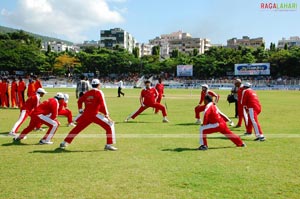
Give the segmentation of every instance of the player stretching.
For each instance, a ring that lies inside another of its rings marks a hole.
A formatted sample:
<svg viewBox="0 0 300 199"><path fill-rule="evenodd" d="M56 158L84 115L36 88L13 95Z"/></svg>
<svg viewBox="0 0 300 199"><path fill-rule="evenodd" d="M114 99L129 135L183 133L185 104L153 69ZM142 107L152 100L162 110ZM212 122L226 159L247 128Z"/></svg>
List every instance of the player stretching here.
<svg viewBox="0 0 300 199"><path fill-rule="evenodd" d="M163 96L164 98L164 84L162 83L162 79L160 78L159 77L158 82L155 87L156 91L157 89L158 95L156 102L159 103L160 103L162 99ZM159 111L160 110L156 108L155 110L155 114L157 114Z"/></svg>
<svg viewBox="0 0 300 199"><path fill-rule="evenodd" d="M96 123L106 130L107 143L104 149L107 150L115 151L118 149L111 144L115 144L115 131L114 122L110 119L105 100L103 92L100 89L100 81L97 79L92 79L92 89L88 91L81 96L78 101L78 106L79 112L83 114L77 119L77 126L72 129L64 140L60 145L60 148L64 149L70 144L71 144L74 138L84 129L92 123ZM82 111L83 102L86 108Z"/></svg>
<svg viewBox="0 0 300 199"><path fill-rule="evenodd" d="M35 108L31 115L31 119L28 127L24 129L18 137L14 138L14 142L20 142L20 140L24 139L26 135L34 129L37 125L44 124L48 126L49 128L47 132L43 138L39 141L39 144L54 144L51 140L55 133L60 123L57 119L57 116L59 105L64 99L64 95L61 93L57 93L56 96L45 101Z"/></svg>
<svg viewBox="0 0 300 199"><path fill-rule="evenodd" d="M202 104L204 101L205 96L208 95L212 97L213 98L215 98L214 103L217 104L219 100L220 96L214 92L208 89L209 88L207 84L203 84L202 87L201 85L202 89L199 103L195 108L195 112L196 124L201 124L200 113L201 112L203 112L205 108L205 105L202 105ZM230 124L230 126L232 126L234 125L233 121L228 118L228 116L227 116L219 110L218 109L219 113L224 120L225 122L229 122Z"/></svg>
<svg viewBox="0 0 300 199"><path fill-rule="evenodd" d="M34 95L28 98L23 106L22 106L20 115L18 120L14 125L12 129L8 135L11 136L16 136L16 132L17 133L19 128L26 119L40 103L40 98L44 96L47 92L42 88L39 88L36 93L36 95Z"/></svg>
<svg viewBox="0 0 300 199"><path fill-rule="evenodd" d="M244 89L242 93L241 102L246 111L248 116L247 131L245 134L246 135L251 135L252 133L252 129L253 127L256 137L255 141L265 141L265 138L261 129L260 125L258 121L258 115L260 114L261 110L261 105L258 98L257 94L250 88L251 86L251 84L247 82L243 85Z"/></svg>
<svg viewBox="0 0 300 199"><path fill-rule="evenodd" d="M206 95L204 100L205 106L205 108L203 120L203 125L201 125L200 130L200 145L199 150L206 150L208 149L207 140L207 134L210 134L215 132L219 132L223 134L228 138L234 143L235 143L237 147L244 147L246 146L242 141L240 137L231 132L224 121L219 113L217 108L213 102L212 98L210 95Z"/></svg>
<svg viewBox="0 0 300 199"><path fill-rule="evenodd" d="M141 92L140 98L140 102L141 106L137 111L126 118L125 122L127 122L131 119L134 119L145 110L150 107L157 109L161 111L162 111L163 117L163 122L165 123L169 122L167 118L167 114L165 106L162 105L156 102L157 96L158 98L158 93L156 89L151 87L151 83L148 79L146 82L145 80L145 87Z"/></svg>
<svg viewBox="0 0 300 199"><path fill-rule="evenodd" d="M71 110L67 108L68 104L69 96L68 94L64 94L64 101L59 105L58 114L59 116L63 116L67 117L68 122L68 126L73 126L71 127L77 126L73 123L72 116L73 118Z"/></svg>

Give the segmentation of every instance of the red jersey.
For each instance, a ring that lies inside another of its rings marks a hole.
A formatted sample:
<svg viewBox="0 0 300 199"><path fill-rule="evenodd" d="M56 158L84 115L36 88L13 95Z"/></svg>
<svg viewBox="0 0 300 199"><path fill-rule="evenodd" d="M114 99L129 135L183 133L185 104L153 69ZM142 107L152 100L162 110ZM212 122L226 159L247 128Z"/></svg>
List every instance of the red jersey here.
<svg viewBox="0 0 300 199"><path fill-rule="evenodd" d="M7 93L8 89L8 83L6 82L2 82L0 85L0 93L5 94L3 93Z"/></svg>
<svg viewBox="0 0 300 199"><path fill-rule="evenodd" d="M47 115L51 114L50 117L53 120L55 120L58 114L58 110L59 104L57 99L53 98L49 98L49 99L43 102L35 108L33 112L32 111L32 115L36 115L35 116L42 114L43 115Z"/></svg>
<svg viewBox="0 0 300 199"><path fill-rule="evenodd" d="M155 88L157 91L159 95L163 95L164 93L164 84L160 83L157 83L155 87Z"/></svg>
<svg viewBox="0 0 300 199"><path fill-rule="evenodd" d="M156 99L158 95L158 93L156 89L154 88L150 88L148 89L146 88L142 90L141 93L141 98L143 98L143 104L147 106L150 105L154 104L156 103Z"/></svg>
<svg viewBox="0 0 300 199"><path fill-rule="evenodd" d="M28 84L27 96L29 97L35 94L36 91L35 88L34 82L32 82Z"/></svg>
<svg viewBox="0 0 300 199"><path fill-rule="evenodd" d="M241 99L242 105L247 107L248 108L256 108L260 109L261 107L258 97L254 90L253 90L250 88L246 89L244 89L242 93L242 97Z"/></svg>
<svg viewBox="0 0 300 199"><path fill-rule="evenodd" d="M224 122L224 121L221 117L216 106L214 105L215 104L211 102L207 104L204 111L203 121L203 125L219 123Z"/></svg>
<svg viewBox="0 0 300 199"><path fill-rule="evenodd" d="M18 86L16 81L13 81L11 84L11 92L17 92L18 90Z"/></svg>
<svg viewBox="0 0 300 199"><path fill-rule="evenodd" d="M35 79L34 85L36 91L38 88L42 88L42 86L41 81L37 79L36 81Z"/></svg>
<svg viewBox="0 0 300 199"><path fill-rule="evenodd" d="M34 109L35 108L40 104L40 96L41 95L37 94L35 95L34 95L28 98L23 106L22 106L21 110L26 110L30 115L31 113Z"/></svg>
<svg viewBox="0 0 300 199"><path fill-rule="evenodd" d="M59 111L63 110L67 108L67 104L64 100L63 102L59 104L58 112L61 112Z"/></svg>
<svg viewBox="0 0 300 199"><path fill-rule="evenodd" d="M94 88L84 93L84 95L78 99L78 109L82 109L83 102L85 106L84 113L82 114L87 114L87 116L94 116L100 112L105 115L108 115L109 113L106 104L104 94L101 90Z"/></svg>
<svg viewBox="0 0 300 199"><path fill-rule="evenodd" d="M20 92L25 90L26 89L26 85L24 81L19 81L18 86L18 91Z"/></svg>
<svg viewBox="0 0 300 199"><path fill-rule="evenodd" d="M242 94L244 90L244 89L243 85L241 85L238 90L237 93L238 99L237 97L238 100L238 102L241 106L242 102L241 100L242 98Z"/></svg>
<svg viewBox="0 0 300 199"><path fill-rule="evenodd" d="M204 101L204 99L206 95L210 95L211 97L215 97L216 99L215 100L216 104L219 100L219 98L220 96L214 92L210 90L205 91L207 92L201 91L201 95L199 104L202 104Z"/></svg>

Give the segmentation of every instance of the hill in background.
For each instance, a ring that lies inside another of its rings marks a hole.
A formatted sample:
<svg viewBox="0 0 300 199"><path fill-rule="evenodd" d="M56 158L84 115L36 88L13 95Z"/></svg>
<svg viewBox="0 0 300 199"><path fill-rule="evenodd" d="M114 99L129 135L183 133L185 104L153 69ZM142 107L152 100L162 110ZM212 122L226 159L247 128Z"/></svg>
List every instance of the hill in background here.
<svg viewBox="0 0 300 199"><path fill-rule="evenodd" d="M67 45L71 45L74 43L69 41L68 41L55 38L51 37L45 36L40 35L25 31L23 31L30 35L36 38L36 39L40 39L43 42L55 41L62 42L66 43ZM20 31L20 30L7 27L1 26L0 27L0 33L8 33Z"/></svg>

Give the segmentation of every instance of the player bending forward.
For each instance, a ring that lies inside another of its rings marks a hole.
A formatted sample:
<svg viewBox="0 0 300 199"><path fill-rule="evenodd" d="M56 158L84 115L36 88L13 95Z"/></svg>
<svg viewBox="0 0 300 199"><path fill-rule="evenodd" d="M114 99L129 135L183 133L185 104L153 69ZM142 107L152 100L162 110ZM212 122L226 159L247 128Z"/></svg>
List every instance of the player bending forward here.
<svg viewBox="0 0 300 199"><path fill-rule="evenodd" d="M64 100L60 105L58 110L58 114L59 116L63 116L67 117L68 123L68 127L71 126L73 127L76 126L73 122L73 120L72 111L67 107L68 105L69 96L68 94L64 94Z"/></svg>
<svg viewBox="0 0 300 199"><path fill-rule="evenodd" d="M202 104L204 101L205 96L208 95L212 97L213 98L215 98L214 103L215 104L217 104L219 100L220 96L214 92L210 90L207 84L203 84L202 86L201 84L202 89L199 104L195 107L194 111L195 111L196 124L201 124L200 113L201 112L203 112L205 108L205 105L202 105ZM218 109L219 113L224 120L225 122L229 122L230 126L234 126L234 124L232 120L230 120L228 116L227 116L219 110Z"/></svg>
<svg viewBox="0 0 300 199"><path fill-rule="evenodd" d="M71 144L74 138L85 128L92 123L96 123L106 130L107 143L104 149L107 150L115 151L118 149L111 145L116 143L115 136L115 130L114 123L109 116L109 113L106 104L103 92L100 90L100 81L97 79L92 79L92 89L88 91L78 99L78 108L80 113L82 113L77 120L77 126L72 129L64 140L60 145L60 148L64 149L70 144ZM84 110L82 110L83 102L85 106Z"/></svg>
<svg viewBox="0 0 300 199"><path fill-rule="evenodd" d="M246 145L242 142L241 138L230 131L222 117L220 115L217 108L212 101L213 101L211 96L210 95L206 95L204 99L205 107L204 115L203 120L203 124L200 128L200 145L199 150L206 150L208 149L207 138L207 134L210 134L215 132L219 132L223 134L228 138L238 147L245 147Z"/></svg>
<svg viewBox="0 0 300 199"><path fill-rule="evenodd" d="M32 131L37 125L44 124L48 126L49 128L47 132L44 137L40 140L39 144L54 144L51 140L60 124L57 118L59 103L61 103L64 99L64 95L61 93L57 93L56 96L45 101L35 108L31 115L31 119L29 124L28 127L23 130L19 136L13 139L14 142L20 142L20 140L24 139L26 135Z"/></svg>
<svg viewBox="0 0 300 199"><path fill-rule="evenodd" d="M141 106L137 111L126 118L125 122L127 122L131 119L134 119L145 110L150 107L157 109L161 111L162 111L163 117L163 122L165 123L169 122L167 118L167 114L165 106L162 105L156 101L157 97L158 97L158 93L156 89L151 87L151 83L148 79L146 82L145 80L145 87L141 92L140 98L140 102Z"/></svg>

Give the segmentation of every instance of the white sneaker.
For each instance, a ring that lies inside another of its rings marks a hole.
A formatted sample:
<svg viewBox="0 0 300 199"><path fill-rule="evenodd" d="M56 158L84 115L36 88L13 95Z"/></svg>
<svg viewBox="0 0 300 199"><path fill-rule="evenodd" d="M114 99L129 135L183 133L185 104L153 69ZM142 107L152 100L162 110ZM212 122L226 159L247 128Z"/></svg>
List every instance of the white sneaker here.
<svg viewBox="0 0 300 199"><path fill-rule="evenodd" d="M67 144L64 140L60 145L61 150L62 149L64 149L68 146L68 142Z"/></svg>
<svg viewBox="0 0 300 199"><path fill-rule="evenodd" d="M41 145L48 144L49 145L53 144L53 142L45 140L40 140L39 143Z"/></svg>
<svg viewBox="0 0 300 199"><path fill-rule="evenodd" d="M12 132L9 132L8 136L16 137L18 135L16 133L11 131Z"/></svg>
<svg viewBox="0 0 300 199"><path fill-rule="evenodd" d="M165 118L161 121L164 123L169 123L169 120L166 118Z"/></svg>
<svg viewBox="0 0 300 199"><path fill-rule="evenodd" d="M124 121L124 122L128 122L131 118L129 115Z"/></svg>
<svg viewBox="0 0 300 199"><path fill-rule="evenodd" d="M196 124L201 124L202 123L201 119L197 119L195 123Z"/></svg>
<svg viewBox="0 0 300 199"><path fill-rule="evenodd" d="M230 126L234 126L234 122L232 121L230 121Z"/></svg>
<svg viewBox="0 0 300 199"><path fill-rule="evenodd" d="M107 144L106 144L104 148L105 151L109 150L112 151L116 151L119 150L115 147L111 145Z"/></svg>
<svg viewBox="0 0 300 199"><path fill-rule="evenodd" d="M72 122L68 124L68 127L72 126L70 127L75 127L77 125Z"/></svg>

